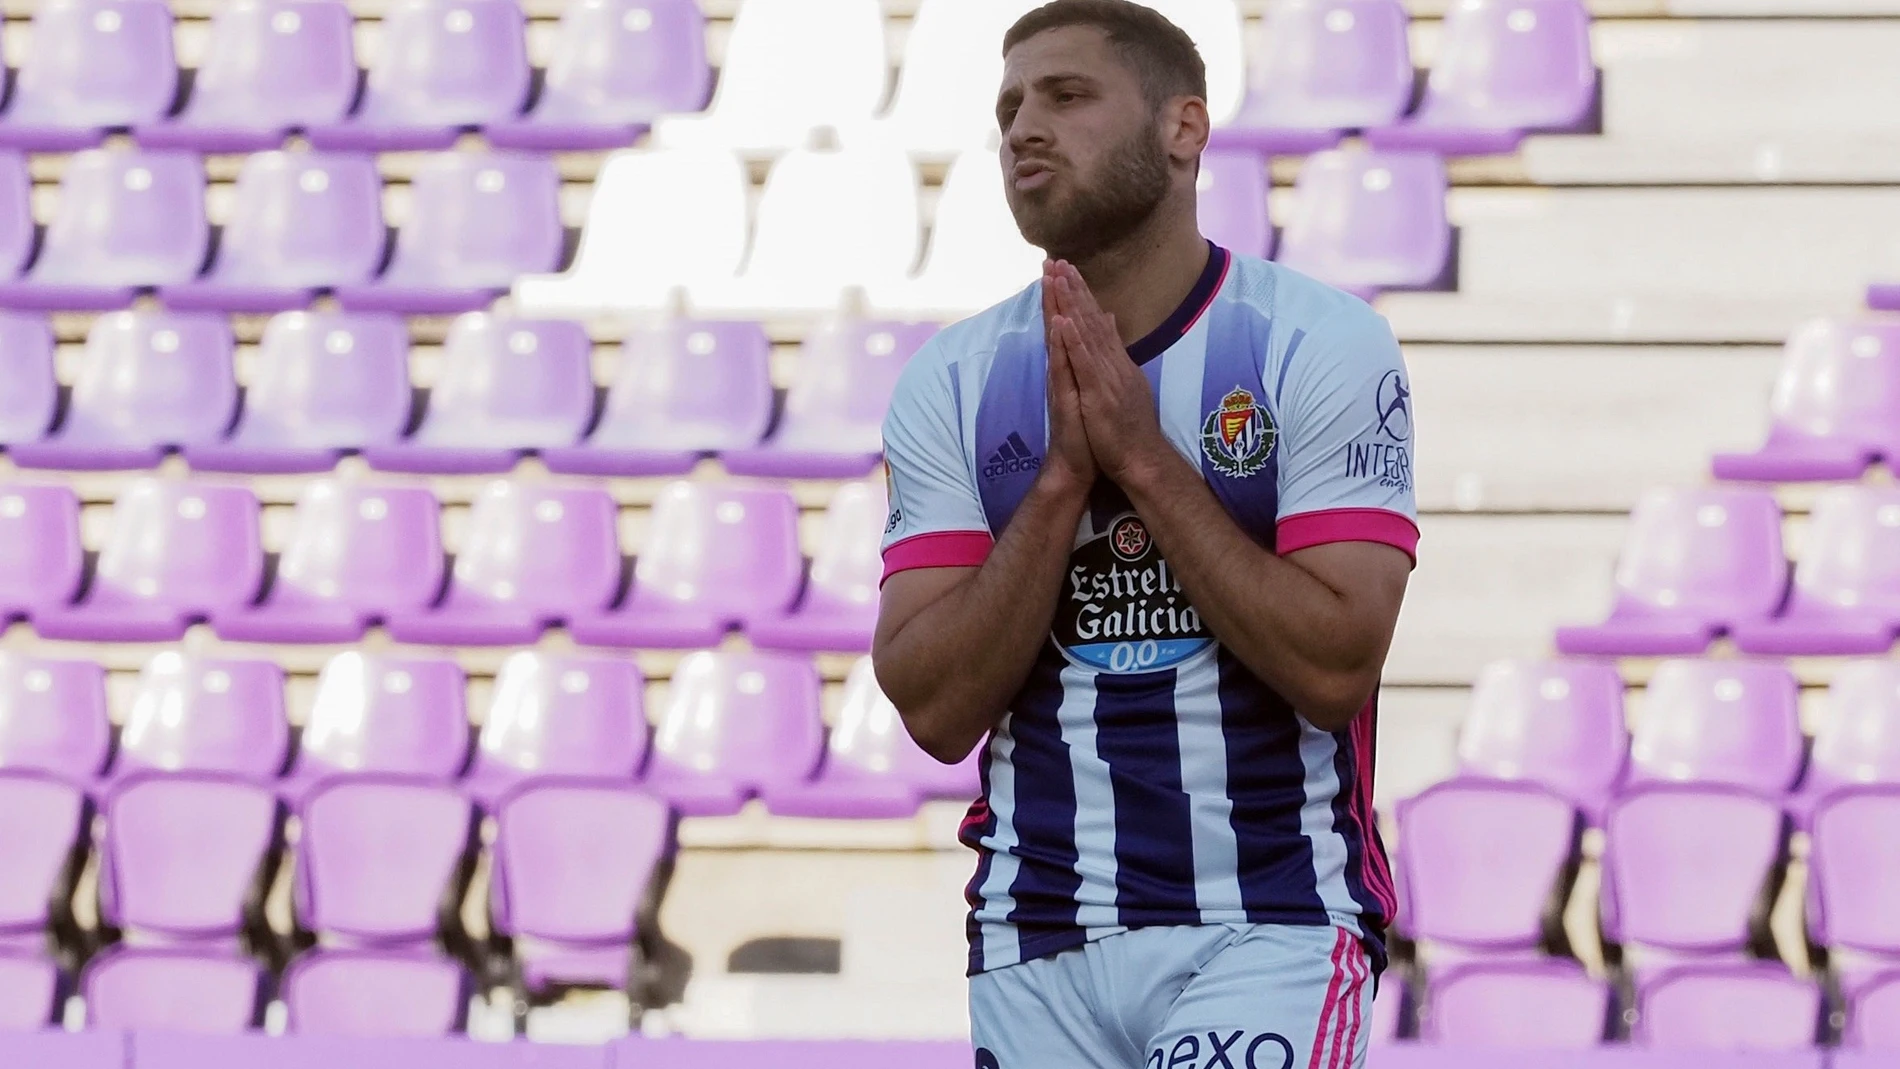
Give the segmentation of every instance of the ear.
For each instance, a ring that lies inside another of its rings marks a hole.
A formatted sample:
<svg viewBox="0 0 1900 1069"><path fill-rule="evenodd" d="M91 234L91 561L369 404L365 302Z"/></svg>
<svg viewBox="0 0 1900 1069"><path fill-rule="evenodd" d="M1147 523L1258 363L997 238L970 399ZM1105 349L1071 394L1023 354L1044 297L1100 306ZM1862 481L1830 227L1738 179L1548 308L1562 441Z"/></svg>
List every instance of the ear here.
<svg viewBox="0 0 1900 1069"><path fill-rule="evenodd" d="M1167 151L1176 162L1189 163L1199 159L1207 146L1210 134L1211 122L1206 103L1198 97L1185 96L1175 98L1164 108L1162 125Z"/></svg>

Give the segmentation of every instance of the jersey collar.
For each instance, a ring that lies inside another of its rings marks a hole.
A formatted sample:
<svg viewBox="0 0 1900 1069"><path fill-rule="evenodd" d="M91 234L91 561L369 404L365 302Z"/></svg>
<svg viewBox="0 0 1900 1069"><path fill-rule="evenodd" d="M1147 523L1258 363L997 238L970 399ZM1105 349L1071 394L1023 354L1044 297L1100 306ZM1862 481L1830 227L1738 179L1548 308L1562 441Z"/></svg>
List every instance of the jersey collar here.
<svg viewBox="0 0 1900 1069"><path fill-rule="evenodd" d="M1168 350L1190 331L1211 304L1226 275L1231 257L1228 251L1208 240L1209 255L1205 267L1188 295L1160 326L1128 346L1129 357L1138 365L1144 364Z"/></svg>

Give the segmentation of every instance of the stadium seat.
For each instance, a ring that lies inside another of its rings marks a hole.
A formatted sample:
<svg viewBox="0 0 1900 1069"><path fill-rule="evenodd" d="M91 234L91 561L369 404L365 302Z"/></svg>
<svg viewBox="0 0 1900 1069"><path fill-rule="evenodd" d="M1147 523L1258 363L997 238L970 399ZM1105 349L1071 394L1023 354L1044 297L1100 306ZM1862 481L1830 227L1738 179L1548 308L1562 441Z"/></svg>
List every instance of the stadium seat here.
<svg viewBox="0 0 1900 1069"><path fill-rule="evenodd" d="M1655 784L1636 787L1613 803L1607 818L1602 901L1603 931L1609 941L1667 952L1737 956L1749 941L1751 920L1770 873L1784 855L1785 819L1778 805L1737 788L1708 785Z"/></svg>
<svg viewBox="0 0 1900 1069"><path fill-rule="evenodd" d="M1808 768L1794 802L1810 805L1823 800L1834 790L1857 785L1900 785L1900 667L1885 661L1870 660L1847 663L1834 672L1828 692L1826 713L1814 735ZM1799 816L1804 806L1797 803L1796 811Z"/></svg>
<svg viewBox="0 0 1900 1069"><path fill-rule="evenodd" d="M246 472L328 472L344 451L398 441L411 416L408 326L398 315L321 312L289 312L272 318L264 329L237 427L224 442L186 447L184 455L194 470Z"/></svg>
<svg viewBox="0 0 1900 1069"><path fill-rule="evenodd" d="M169 308L264 313L305 308L319 289L367 282L382 265L387 239L381 208L382 185L374 157L363 154L264 152L247 156L238 175L230 217L223 228L214 262L203 278L161 289L160 298Z"/></svg>
<svg viewBox="0 0 1900 1069"><path fill-rule="evenodd" d="M80 506L76 494L67 486L0 484L0 619L10 622L48 610L62 609L80 592L86 565L79 529Z"/></svg>
<svg viewBox="0 0 1900 1069"><path fill-rule="evenodd" d="M1211 121L1221 126L1231 120L1241 105L1246 89L1245 31L1240 3L1236 0L1153 0L1152 6L1185 32L1195 44L1205 66L1207 85L1206 100Z"/></svg>
<svg viewBox="0 0 1900 1069"><path fill-rule="evenodd" d="M1514 151L1527 131L1584 132L1592 125L1598 79L1590 42L1590 14L1582 0L1470 0L1447 8L1439 49L1417 112L1397 124L1368 131L1368 139L1376 148L1425 149L1450 154L1488 154Z"/></svg>
<svg viewBox="0 0 1900 1069"><path fill-rule="evenodd" d="M76 850L90 814L82 787L47 774L13 767L0 770L0 848L4 848L7 864L0 872L0 944L8 954L0 968L0 991L18 982L30 982L42 972L23 963L42 959L48 944L47 931L56 918L55 895L70 896L79 858ZM13 1012L15 1007L0 1008L0 1019ZM67 898L61 897L58 910L63 911Z"/></svg>
<svg viewBox="0 0 1900 1069"><path fill-rule="evenodd" d="M1573 804L1534 785L1453 780L1429 788L1399 805L1401 921L1409 937L1466 951L1533 953L1542 943L1546 921L1577 852L1582 822Z"/></svg>
<svg viewBox="0 0 1900 1069"><path fill-rule="evenodd" d="M0 769L40 771L71 783L85 784L103 772L112 744L112 728L107 709L105 673L97 663L81 660L54 660L0 651Z"/></svg>
<svg viewBox="0 0 1900 1069"><path fill-rule="evenodd" d="M167 651L155 655L141 672L111 770L114 780L143 771L214 773L264 783L274 781L288 760L289 730L283 694L284 674L274 662L258 660L210 660Z"/></svg>
<svg viewBox="0 0 1900 1069"><path fill-rule="evenodd" d="M141 478L125 487L114 502L94 575L82 599L72 606L44 607L33 612L33 627L42 637L107 641L173 641L183 636L188 625L250 602L261 589L264 561L259 539L259 504L248 488Z"/></svg>
<svg viewBox="0 0 1900 1069"><path fill-rule="evenodd" d="M0 306L63 310L103 310L128 306L139 288L183 283L197 275L205 260L209 239L204 202L204 176L198 156L182 153L96 149L72 155L61 180L56 208L31 268L23 280L0 285ZM102 17L110 15L117 5L101 10Z"/></svg>
<svg viewBox="0 0 1900 1069"><path fill-rule="evenodd" d="M1777 800L1793 786L1801 771L1806 744L1800 727L1798 684L1780 663L1725 660L1669 660L1657 666L1646 689L1642 715L1631 737L1630 783L1679 782L1733 786Z"/></svg>
<svg viewBox="0 0 1900 1069"><path fill-rule="evenodd" d="M938 331L938 325L849 320L824 322L806 334L787 395L784 412L771 436L757 447L722 451L721 464L732 474L788 478L847 478L865 476L879 463L882 453L882 426L896 382L909 358Z"/></svg>
<svg viewBox="0 0 1900 1069"><path fill-rule="evenodd" d="M289 1034L361 1037L386 1041L443 1036L463 1030L474 985L465 967L451 958L428 951L354 950L319 948L302 953L287 966L280 988L286 1011L286 1030Z"/></svg>
<svg viewBox="0 0 1900 1069"><path fill-rule="evenodd" d="M593 345L581 323L552 320L521 320L473 312L456 319L449 330L440 358L440 373L429 395L428 408L415 434L401 444L372 446L363 452L370 466L378 470L449 474L508 473L524 453L533 449L571 447L585 434L593 413L595 393L591 369Z"/></svg>
<svg viewBox="0 0 1900 1069"><path fill-rule="evenodd" d="M886 491L878 481L843 484L831 497L803 596L797 606L785 617L760 617L747 623L747 637L758 648L810 651L868 651L876 619L878 591L882 576L881 540L888 513Z"/></svg>
<svg viewBox="0 0 1900 1069"><path fill-rule="evenodd" d="M295 763L287 776L286 793L296 798L327 783L366 774L407 776L419 781L448 783L460 775L468 760L470 735L465 706L466 679L453 660L401 658L350 651L335 655L322 669Z"/></svg>
<svg viewBox="0 0 1900 1069"><path fill-rule="evenodd" d="M1644 494L1634 509L1615 575L1616 598L1608 620L1599 625L1559 627L1556 647L1565 654L1626 655L1696 654L1702 652L1714 637L1744 622L1764 620L1780 608L1788 583L1788 567L1781 540L1781 514L1774 497L1763 491L1715 488L1690 490L1657 490Z"/></svg>
<svg viewBox="0 0 1900 1069"><path fill-rule="evenodd" d="M34 250L36 235L31 202L32 184L25 154L10 150L0 150L0 280L10 281L16 278L25 270Z"/></svg>
<svg viewBox="0 0 1900 1069"><path fill-rule="evenodd" d="M734 275L741 263L747 246L748 179L737 157L722 149L664 150L614 153L602 167L594 185L579 247L570 270L558 275L528 275L515 281L514 298L520 315L581 317L672 308L676 291Z"/></svg>
<svg viewBox="0 0 1900 1069"><path fill-rule="evenodd" d="M193 78L189 98L180 114L139 125L133 135L142 146L224 153L251 152L276 148L290 131L342 121L356 96L358 75L353 43L354 22L345 0L229 0L212 10L209 44Z"/></svg>
<svg viewBox="0 0 1900 1069"><path fill-rule="evenodd" d="M1428 153L1333 150L1312 154L1301 168L1294 192L1294 207L1281 239L1278 260L1285 266L1367 298L1384 289L1428 287L1441 279L1451 256L1451 229L1445 211L1447 179L1443 161Z"/></svg>
<svg viewBox="0 0 1900 1069"><path fill-rule="evenodd" d="M644 708L644 681L636 664L625 658L543 654L526 650L513 653L503 662L495 678L492 702L483 721L467 789L483 806L492 806L507 790L544 778L583 778L632 784L642 770L650 738Z"/></svg>
<svg viewBox="0 0 1900 1069"><path fill-rule="evenodd" d="M1809 932L1816 944L1831 948L1837 972L1868 974L1875 967L1900 967L1900 926L1890 906L1889 890L1900 873L1900 848L1895 847L1894 820L1900 816L1900 784L1841 788L1824 799L1812 818L1807 910Z"/></svg>
<svg viewBox="0 0 1900 1069"><path fill-rule="evenodd" d="M1039 5L1033 0L921 0L904 48L902 69L889 109L875 119L844 125L839 132L846 146L894 146L920 157L946 159L996 143L999 131L993 102L1004 71L1000 44L1012 22Z"/></svg>
<svg viewBox="0 0 1900 1069"><path fill-rule="evenodd" d="M1771 425L1765 444L1752 453L1717 453L1712 464L1715 476L1724 479L1772 482L1857 479L1875 459L1900 464L1900 324L1819 320L1802 325L1788 339L1770 408Z"/></svg>
<svg viewBox="0 0 1900 1069"><path fill-rule="evenodd" d="M695 648L717 645L725 632L755 619L780 617L793 605L803 581L804 562L798 547L797 505L785 489L679 480L663 489L654 502L648 532L635 563L632 586L621 605L606 613L574 615L568 626L575 640L589 646Z"/></svg>
<svg viewBox="0 0 1900 1069"><path fill-rule="evenodd" d="M1629 744L1623 701L1623 681L1612 665L1584 661L1502 661L1487 666L1476 680L1458 744L1459 772L1464 777L1536 783L1564 797L1582 809L1593 822L1598 821L1626 766Z"/></svg>
<svg viewBox="0 0 1900 1069"><path fill-rule="evenodd" d="M1253 152L1237 150L1211 150L1203 154L1197 180L1199 225L1202 233L1210 240L1238 254L1264 258L1271 256L1275 244L1272 224L1268 214L1269 176L1266 157Z"/></svg>
<svg viewBox="0 0 1900 1069"><path fill-rule="evenodd" d="M622 564L618 540L616 504L603 488L561 488L546 484L496 481L483 488L474 499L446 593L438 605L420 612L391 613L385 626L400 641L433 644L502 645L532 643L546 626L578 614L597 613L611 604L620 585Z"/></svg>
<svg viewBox="0 0 1900 1069"><path fill-rule="evenodd" d="M736 814L751 796L809 780L826 746L819 711L819 680L809 659L785 655L697 652L682 659L672 678L669 700L658 721L646 782L647 789L669 801L684 816L711 816Z"/></svg>
<svg viewBox="0 0 1900 1069"><path fill-rule="evenodd" d="M550 470L562 473L624 476L685 475L708 453L756 446L771 423L774 403L770 366L772 343L758 323L673 319L633 327L625 338L600 419L586 443L574 448L542 449L541 458Z"/></svg>
<svg viewBox="0 0 1900 1069"><path fill-rule="evenodd" d="M186 1033L236 1033L262 1025L266 976L258 962L231 951L130 947L122 944L104 951L87 963L80 980L89 1027L96 1029L132 1030Z"/></svg>
<svg viewBox="0 0 1900 1069"><path fill-rule="evenodd" d="M1842 1053L1838 1054L1833 1064L1844 1069L1874 1069L1880 1059L1891 1058L1893 1052L1900 1051L1900 970L1885 970L1853 988L1847 995L1846 1025L1841 1036ZM1849 1061L1849 1052L1867 1052L1865 1061Z"/></svg>
<svg viewBox="0 0 1900 1069"><path fill-rule="evenodd" d="M664 803L629 787L582 781L535 784L509 795L500 806L490 907L494 931L513 938L525 987L534 994L555 982L597 984L624 990L629 984L642 906L659 862L672 850L672 818Z"/></svg>
<svg viewBox="0 0 1900 1069"><path fill-rule="evenodd" d="M236 948L238 937L249 922L265 859L277 840L278 808L275 797L262 786L213 775L177 773L136 777L119 784L106 798L99 882L100 916L106 923L156 943Z"/></svg>
<svg viewBox="0 0 1900 1069"><path fill-rule="evenodd" d="M52 960L30 953L0 952L0 1028L8 1032L50 1032L59 1024L65 1001L61 996L60 970ZM12 1062L9 1053L0 1048L0 1058L9 1058L10 1064L33 1064L28 1061Z"/></svg>
<svg viewBox="0 0 1900 1069"><path fill-rule="evenodd" d="M54 338L46 320L38 316L0 311L0 447L37 442L52 428L59 409L59 387L54 364Z"/></svg>
<svg viewBox="0 0 1900 1069"><path fill-rule="evenodd" d="M172 12L165 0L48 0L34 7L29 50L24 50L4 116L0 116L0 146L43 152L68 152L99 144L108 130L142 125L165 115L174 101L179 74L174 57Z"/></svg>
<svg viewBox="0 0 1900 1069"><path fill-rule="evenodd" d="M1699 1050L1804 1051L1816 1045L1824 1014L1822 991L1817 983L1795 977L1780 963L1742 962L1713 965L1678 965L1639 985L1630 1042L1637 1047L1692 1048Z"/></svg>
<svg viewBox="0 0 1900 1069"><path fill-rule="evenodd" d="M474 813L468 802L451 788L397 776L333 782L316 790L299 805L301 832L297 847L297 915L302 928L339 945L420 948L433 943L450 890L467 876L476 841Z"/></svg>
<svg viewBox="0 0 1900 1069"><path fill-rule="evenodd" d="M564 239L558 204L560 179L551 162L543 157L517 154L450 152L431 156L412 178L409 210L387 267L375 283L337 286L337 301L347 310L441 314L484 309L521 274L558 270ZM512 9L513 0L498 0Z"/></svg>
<svg viewBox="0 0 1900 1069"><path fill-rule="evenodd" d="M1268 7L1258 50L1253 54L1246 100L1232 120L1212 131L1210 143L1217 148L1236 147L1270 153L1307 153L1333 148L1346 130L1385 126L1400 116L1411 101L1415 79L1407 34L1410 17L1400 0L1280 0Z"/></svg>
<svg viewBox="0 0 1900 1069"><path fill-rule="evenodd" d="M224 318L199 314L124 311L97 318L89 331L63 419L57 429L41 441L16 443L8 451L15 464L25 468L88 469L141 469L156 466L170 448L221 440L237 411L238 395L234 369L234 338Z"/></svg>
<svg viewBox="0 0 1900 1069"><path fill-rule="evenodd" d="M517 118L529 94L531 73L526 54L524 14L515 0L397 0L383 8L381 49L355 112L342 122L308 127L309 140L318 148L381 151L451 148L462 129Z"/></svg>
<svg viewBox="0 0 1900 1069"><path fill-rule="evenodd" d="M564 7L540 93L525 118L485 124L483 134L496 147L541 150L605 149L631 145L660 115L700 111L708 102L712 80L705 47L705 20L695 0L579 0Z"/></svg>
<svg viewBox="0 0 1900 1069"><path fill-rule="evenodd" d="M308 483L300 493L274 576L262 602L234 607L215 615L212 623L219 636L229 641L314 643L357 641L369 625L393 613L425 610L440 593L445 570L436 499L426 488L390 486L326 479Z"/></svg>
<svg viewBox="0 0 1900 1069"><path fill-rule="evenodd" d="M1366 1023L1369 1046L1378 1047L1391 1045L1398 1040L1404 1015L1407 993L1403 974L1395 969L1385 974L1389 979L1382 980L1378 985L1370 1015Z"/></svg>
<svg viewBox="0 0 1900 1069"><path fill-rule="evenodd" d="M1743 652L1775 655L1876 654L1887 651L1900 631L1900 490L1881 487L1841 487L1824 492L1813 506L1786 608L1774 619L1738 624L1733 631L1734 644Z"/></svg>
<svg viewBox="0 0 1900 1069"><path fill-rule="evenodd" d="M905 818L913 816L924 802L934 799L966 802L980 795L975 752L959 764L946 766L927 755L912 741L895 708L880 690L868 656L855 663L847 680L836 726L830 733L823 764L816 779L809 783L780 782L767 785L761 796L769 811L779 815L830 818Z"/></svg>
<svg viewBox="0 0 1900 1069"><path fill-rule="evenodd" d="M876 313L890 318L956 320L1005 299L1039 279L1044 253L1024 240L1007 205L996 151L985 149L964 152L950 165L938 203L930 245L920 271L912 278L900 272L868 287L869 302Z"/></svg>
<svg viewBox="0 0 1900 1069"><path fill-rule="evenodd" d="M1590 1050L1603 1043L1610 1020L1611 993L1608 983L1590 977L1578 963L1565 960L1477 961L1453 964L1433 973L1419 1018L1421 1041L1456 1049L1476 1047Z"/></svg>

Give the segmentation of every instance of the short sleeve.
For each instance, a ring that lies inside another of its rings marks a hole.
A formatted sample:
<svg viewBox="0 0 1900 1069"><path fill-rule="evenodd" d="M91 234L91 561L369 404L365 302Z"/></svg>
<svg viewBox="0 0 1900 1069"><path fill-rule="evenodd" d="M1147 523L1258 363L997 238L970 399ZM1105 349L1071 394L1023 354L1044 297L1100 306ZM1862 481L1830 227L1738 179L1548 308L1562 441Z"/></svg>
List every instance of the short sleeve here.
<svg viewBox="0 0 1900 1069"><path fill-rule="evenodd" d="M1288 356L1279 403L1283 435L1276 547L1283 554L1317 545L1346 541L1370 541L1392 545L1416 560L1418 533L1413 481L1414 433L1409 381L1397 341L1385 320L1367 308L1337 312L1320 323Z"/></svg>
<svg viewBox="0 0 1900 1069"><path fill-rule="evenodd" d="M960 412L949 366L945 364L939 336L917 353L899 378L883 428L890 509L883 539L884 578L913 568L975 566L985 561L994 542L963 447Z"/></svg>

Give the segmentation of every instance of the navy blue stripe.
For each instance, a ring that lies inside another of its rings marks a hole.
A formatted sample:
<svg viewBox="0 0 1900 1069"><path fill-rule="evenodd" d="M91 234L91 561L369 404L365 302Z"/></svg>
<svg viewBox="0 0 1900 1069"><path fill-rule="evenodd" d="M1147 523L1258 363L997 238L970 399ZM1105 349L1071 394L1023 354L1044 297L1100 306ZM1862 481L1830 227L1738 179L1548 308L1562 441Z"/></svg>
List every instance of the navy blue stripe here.
<svg viewBox="0 0 1900 1069"><path fill-rule="evenodd" d="M1301 344L1306 336L1304 329L1296 329L1290 336L1285 354L1282 361L1273 399L1273 407L1276 413L1283 410L1287 376Z"/></svg>
<svg viewBox="0 0 1900 1069"><path fill-rule="evenodd" d="M1138 364L1144 364L1168 350L1184 336L1211 300L1225 273L1230 256L1226 250L1209 241L1207 262L1201 274L1187 296L1160 326L1127 347L1130 357Z"/></svg>
<svg viewBox="0 0 1900 1069"><path fill-rule="evenodd" d="M1052 644L1046 644L1026 683L1010 704L1009 732L1013 743L1011 762L1014 773L1015 805L1012 821L1019 845L1012 851L1019 859L1019 871L1009 890L1016 904L1007 920L1025 927L1074 927L1077 916L1076 896L1081 884L1074 833L1077 805L1069 747L1062 738L1057 714L1063 695L1060 674L1066 662Z"/></svg>
<svg viewBox="0 0 1900 1069"><path fill-rule="evenodd" d="M1000 536L1029 489L1039 466L1021 466L1016 472L985 474L986 460L1006 445L1011 435L1017 435L1035 457L1041 457L1046 446L1046 353L1041 339L1032 333L1015 333L1000 338L976 413L977 489L992 532Z"/></svg>
<svg viewBox="0 0 1900 1069"><path fill-rule="evenodd" d="M1236 837L1239 884L1250 922L1327 924L1328 916L1315 884L1312 846L1301 831L1300 814L1305 802L1305 770L1299 748L1301 726L1290 704L1251 673L1223 647L1217 656L1222 727L1227 749L1227 792L1234 805L1230 821Z"/></svg>
<svg viewBox="0 0 1900 1069"><path fill-rule="evenodd" d="M1223 301L1211 310L1203 375L1202 412L1209 414L1217 412L1228 393L1237 388L1247 390L1264 409L1265 393L1257 357L1270 342L1271 320L1239 302ZM1261 470L1238 478L1217 471L1207 453L1205 434L1201 467L1204 478L1235 522L1261 546L1272 547L1278 519L1279 494L1278 465L1282 449L1276 426L1274 433L1276 440Z"/></svg>
<svg viewBox="0 0 1900 1069"><path fill-rule="evenodd" d="M1097 755L1107 764L1115 810L1117 877L1117 901L1137 904L1142 910L1196 910L1191 809L1183 786L1176 716L1170 715L1178 673L1173 669L1134 675L1098 674L1095 715Z"/></svg>
<svg viewBox="0 0 1900 1069"><path fill-rule="evenodd" d="M1349 807L1358 783L1356 757L1349 730L1331 733L1337 747L1333 763L1340 787L1332 802L1333 829L1344 841L1348 853L1344 876L1349 893L1365 915L1378 918L1384 911L1366 886L1363 876L1365 869L1365 843L1361 830Z"/></svg>
<svg viewBox="0 0 1900 1069"><path fill-rule="evenodd" d="M966 921L966 933L970 943L969 966L971 975L982 972L984 968L982 933L974 912L982 903L980 891L990 875L994 853L981 845L983 840L995 834L998 823L994 810L990 808L992 756L991 740L985 739L978 760L980 788L979 799L974 802L963 826L959 827L959 841L977 852L978 859L975 871L965 889L965 901L972 909ZM971 823L970 816L976 815L979 805L982 811L982 819Z"/></svg>

